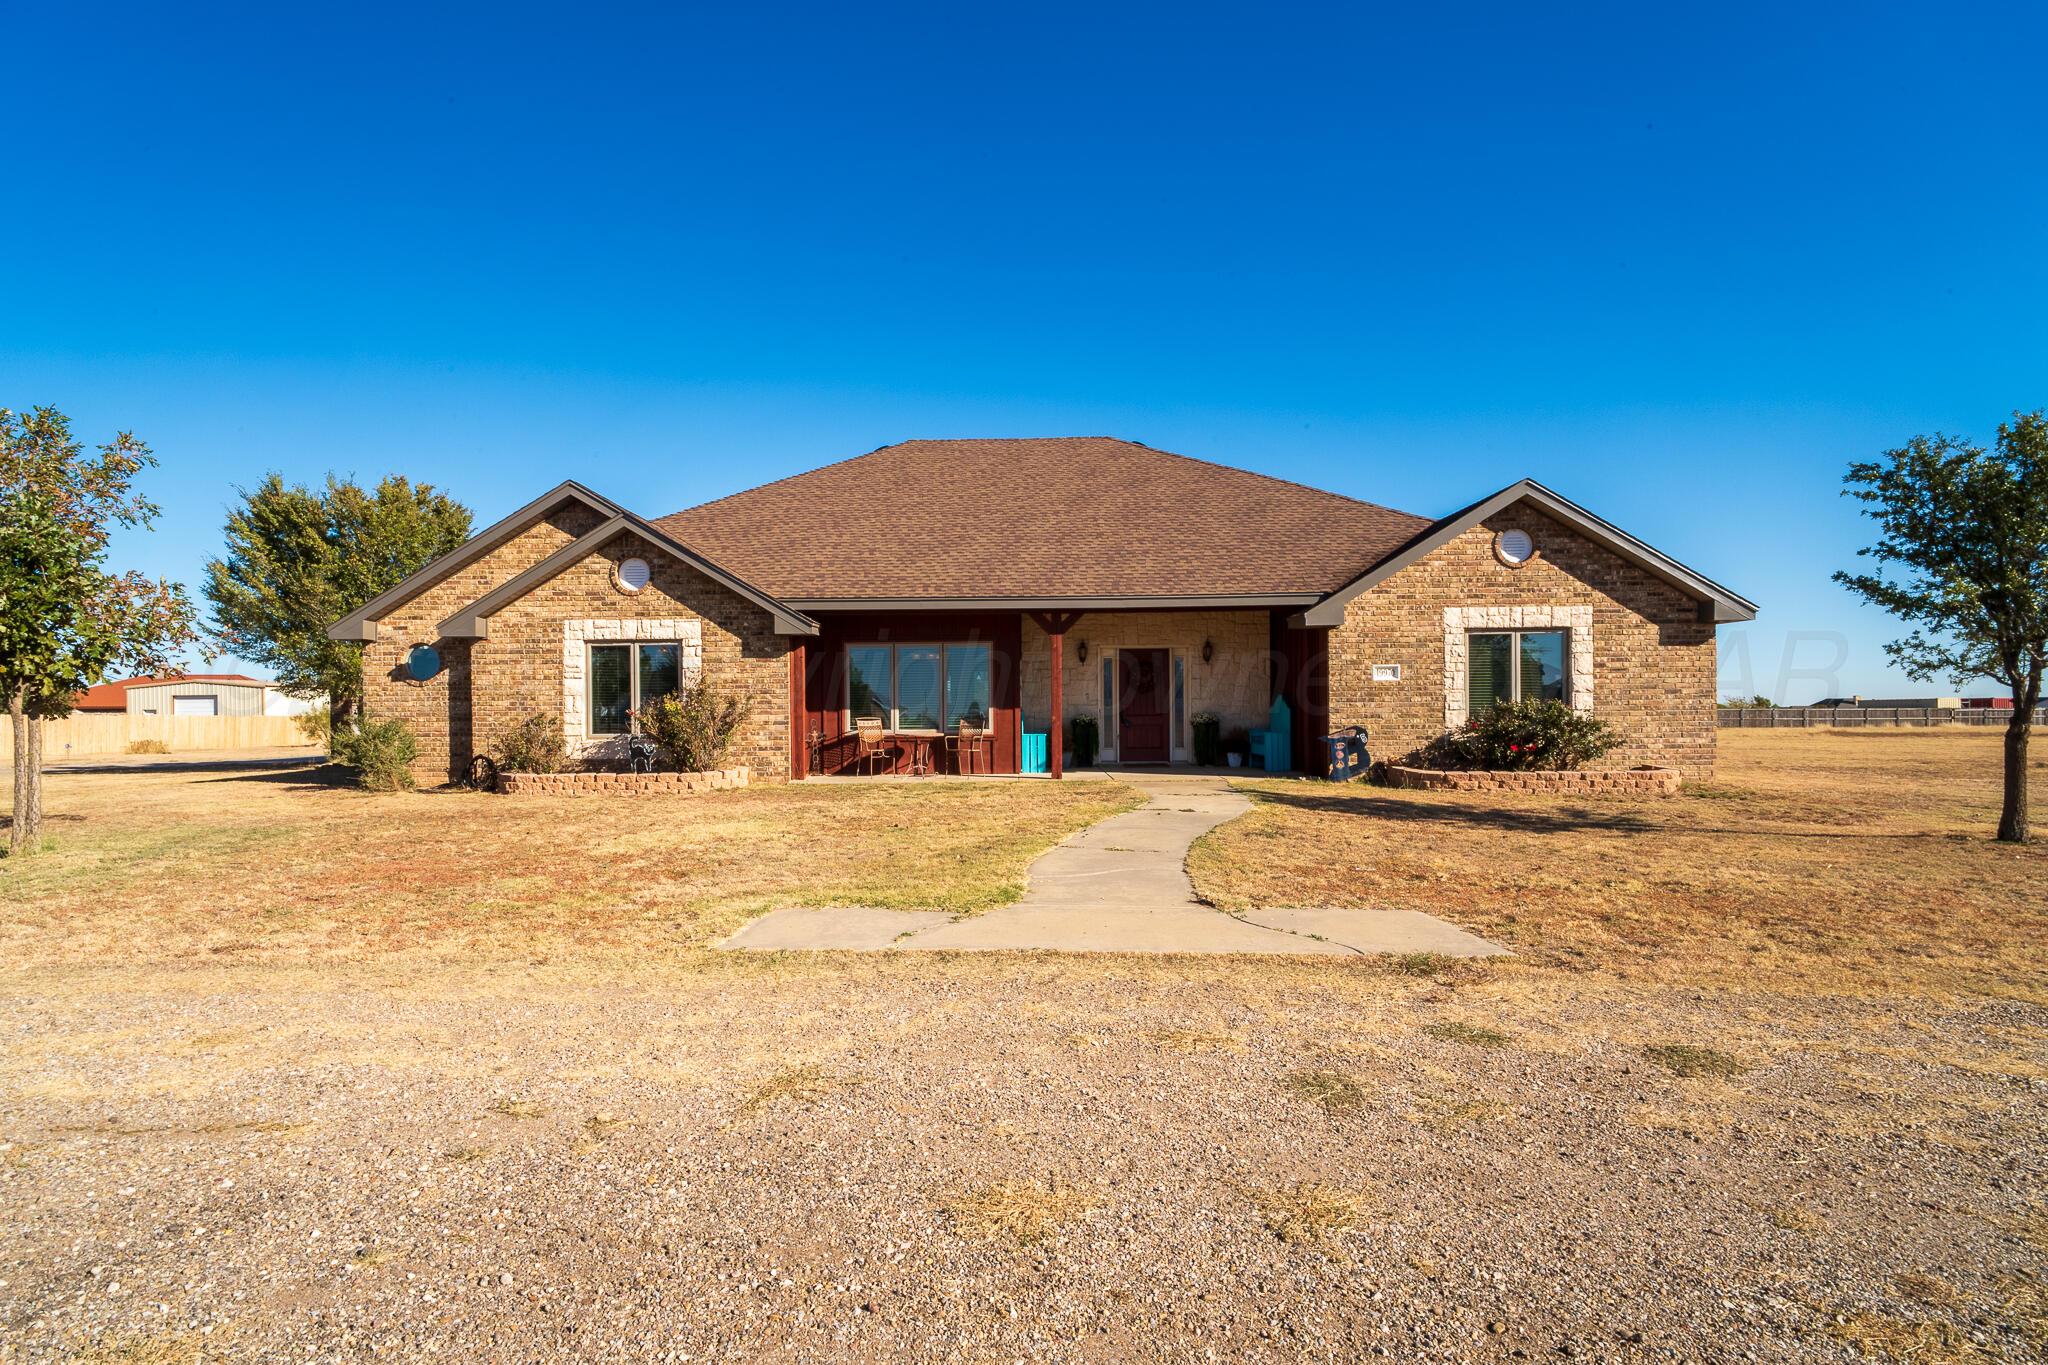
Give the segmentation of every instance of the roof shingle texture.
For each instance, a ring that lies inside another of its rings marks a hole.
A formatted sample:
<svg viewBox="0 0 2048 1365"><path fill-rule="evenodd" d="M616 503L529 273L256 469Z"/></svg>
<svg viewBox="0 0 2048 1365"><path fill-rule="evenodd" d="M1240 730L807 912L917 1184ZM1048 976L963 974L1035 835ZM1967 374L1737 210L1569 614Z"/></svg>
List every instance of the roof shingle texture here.
<svg viewBox="0 0 2048 1365"><path fill-rule="evenodd" d="M1428 519L1266 476L1107 437L911 440L666 516L655 524L695 551L777 598L793 599L1236 595L1333 592L1431 525Z"/></svg>

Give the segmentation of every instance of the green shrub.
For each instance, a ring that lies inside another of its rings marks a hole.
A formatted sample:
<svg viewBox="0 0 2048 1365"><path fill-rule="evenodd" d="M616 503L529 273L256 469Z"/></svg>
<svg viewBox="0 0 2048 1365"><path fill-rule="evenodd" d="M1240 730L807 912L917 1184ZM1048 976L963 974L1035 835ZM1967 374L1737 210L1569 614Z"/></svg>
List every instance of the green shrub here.
<svg viewBox="0 0 2048 1365"><path fill-rule="evenodd" d="M1562 770L1582 767L1616 748L1618 738L1610 727L1556 700L1500 702L1470 718L1463 727L1432 745L1426 757L1432 766L1480 770Z"/></svg>
<svg viewBox="0 0 2048 1365"><path fill-rule="evenodd" d="M528 717L501 738L496 762L501 770L511 772L554 773L563 771L569 764L561 723L558 718L544 714L536 714Z"/></svg>
<svg viewBox="0 0 2048 1365"><path fill-rule="evenodd" d="M640 730L654 741L664 757L680 772L706 771L721 768L746 709L744 700L702 677L679 694L665 696L643 706L636 718Z"/></svg>
<svg viewBox="0 0 2048 1365"><path fill-rule="evenodd" d="M1088 767L1094 764L1099 748L1099 724L1095 716L1081 715L1073 718L1070 723L1071 745L1076 767Z"/></svg>
<svg viewBox="0 0 2048 1365"><path fill-rule="evenodd" d="M408 765L417 757L417 741L407 726L397 719L379 721L364 719L351 728L335 732L330 742L330 755L334 762L357 769L360 784L368 791L398 791L410 789L415 785Z"/></svg>

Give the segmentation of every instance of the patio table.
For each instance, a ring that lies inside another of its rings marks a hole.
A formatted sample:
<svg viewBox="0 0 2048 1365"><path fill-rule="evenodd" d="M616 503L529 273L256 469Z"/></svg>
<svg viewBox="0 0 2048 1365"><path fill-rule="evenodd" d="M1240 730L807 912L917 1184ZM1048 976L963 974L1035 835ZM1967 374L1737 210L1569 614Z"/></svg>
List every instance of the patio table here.
<svg viewBox="0 0 2048 1365"><path fill-rule="evenodd" d="M942 736L943 732L935 729L902 729L889 732L889 737L905 742L910 762L910 770L913 775L928 775L933 771L932 756L932 744Z"/></svg>

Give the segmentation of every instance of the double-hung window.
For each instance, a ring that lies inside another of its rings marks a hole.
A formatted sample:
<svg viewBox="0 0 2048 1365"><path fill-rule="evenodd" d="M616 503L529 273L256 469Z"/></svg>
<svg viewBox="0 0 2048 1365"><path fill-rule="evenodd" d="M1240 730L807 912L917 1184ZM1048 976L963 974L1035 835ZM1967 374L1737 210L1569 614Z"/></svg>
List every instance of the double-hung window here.
<svg viewBox="0 0 2048 1365"><path fill-rule="evenodd" d="M992 663L991 646L985 643L849 644L846 650L846 708L849 719L877 718L890 730L955 730L963 723L980 728L989 724Z"/></svg>
<svg viewBox="0 0 2048 1365"><path fill-rule="evenodd" d="M624 734L631 730L631 714L657 699L681 690L680 647L672 642L589 644L587 666L590 735Z"/></svg>
<svg viewBox="0 0 2048 1365"><path fill-rule="evenodd" d="M1468 714L1477 715L1498 702L1546 700L1568 701L1567 636L1564 631L1517 631L1509 632L1473 632L1469 637Z"/></svg>

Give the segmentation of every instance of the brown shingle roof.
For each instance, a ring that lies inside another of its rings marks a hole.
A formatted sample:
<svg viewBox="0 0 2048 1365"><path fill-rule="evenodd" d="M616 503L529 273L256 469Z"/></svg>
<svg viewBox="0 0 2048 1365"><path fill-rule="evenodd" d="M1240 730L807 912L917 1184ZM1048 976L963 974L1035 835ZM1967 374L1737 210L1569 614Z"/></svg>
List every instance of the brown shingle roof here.
<svg viewBox="0 0 2048 1365"><path fill-rule="evenodd" d="M1106 437L908 441L663 517L655 525L736 575L783 599L1260 595L1335 591L1423 530L1430 520L1298 484Z"/></svg>

